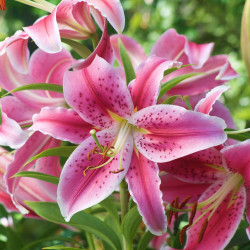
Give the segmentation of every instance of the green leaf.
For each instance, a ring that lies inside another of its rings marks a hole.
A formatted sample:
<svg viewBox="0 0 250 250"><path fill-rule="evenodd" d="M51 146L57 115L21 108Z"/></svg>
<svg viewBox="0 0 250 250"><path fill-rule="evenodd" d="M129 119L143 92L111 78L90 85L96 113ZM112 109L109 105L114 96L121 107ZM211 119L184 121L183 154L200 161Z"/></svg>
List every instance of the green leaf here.
<svg viewBox="0 0 250 250"><path fill-rule="evenodd" d="M182 65L180 68L176 67L171 68L166 70L165 72L164 70L164 76L165 76L181 68L183 68L194 65L196 64L188 64L186 65Z"/></svg>
<svg viewBox="0 0 250 250"><path fill-rule="evenodd" d="M150 231L147 231L143 236L140 241L138 246L137 250L145 250L150 242L154 236Z"/></svg>
<svg viewBox="0 0 250 250"><path fill-rule="evenodd" d="M136 233L139 226L142 221L142 219L137 209L137 206L136 206L129 210L129 211L124 218L122 224L122 231L125 238L127 242L128 246L132 247L132 243Z"/></svg>
<svg viewBox="0 0 250 250"><path fill-rule="evenodd" d="M126 78L126 81L127 85L128 85L130 81L136 78L135 72L134 71L130 58L128 55L126 50L121 40L119 39L118 43L119 47L120 54L124 69Z"/></svg>
<svg viewBox="0 0 250 250"><path fill-rule="evenodd" d="M91 51L84 45L76 41L69 39L67 39L63 38L62 41L63 42L67 44L78 54L83 58L85 59L86 58L91 54Z"/></svg>
<svg viewBox="0 0 250 250"><path fill-rule="evenodd" d="M228 137L232 139L234 139L240 141L244 141L250 139L250 132L244 132L246 133L232 134L227 134ZM237 130L231 129L225 129L225 133L227 131L235 131Z"/></svg>
<svg viewBox="0 0 250 250"><path fill-rule="evenodd" d="M47 237L49 238L45 238L34 241L28 244L21 248L21 250L28 250L35 249L34 247L42 244L43 243L53 241L61 241L70 242L74 244L77 243L74 239L69 238L57 237Z"/></svg>
<svg viewBox="0 0 250 250"><path fill-rule="evenodd" d="M6 227L6 236L8 240L7 241L7 246L6 250L10 250L19 249L23 246L23 243L21 238L19 234L9 227Z"/></svg>
<svg viewBox="0 0 250 250"><path fill-rule="evenodd" d="M19 172L12 176L11 178L16 177L28 177L37 179L41 180L54 184L58 185L59 181L59 178L55 176L50 175L39 172L31 171L21 171L23 172Z"/></svg>
<svg viewBox="0 0 250 250"><path fill-rule="evenodd" d="M64 146L60 147L57 147L48 149L34 156L28 161L24 164L26 165L37 159L44 157L51 156L58 156L69 157L76 148L78 146Z"/></svg>
<svg viewBox="0 0 250 250"><path fill-rule="evenodd" d="M116 223L120 224L119 221L119 217L117 209L115 205L115 201L113 197L111 196L110 196L101 202L99 204L107 210L115 221Z"/></svg>
<svg viewBox="0 0 250 250"><path fill-rule="evenodd" d="M182 99L184 98L180 95L174 95L172 96L171 96L162 102L161 104L173 104L175 100L179 98Z"/></svg>
<svg viewBox="0 0 250 250"><path fill-rule="evenodd" d="M45 247L41 249L54 249L65 250L63 249L72 250L77 250L81 248L66 247L65 247L61 245L54 245L56 246Z"/></svg>
<svg viewBox="0 0 250 250"><path fill-rule="evenodd" d="M27 90L44 90L56 92L63 93L63 88L62 86L57 84L41 83L33 83L35 84L30 84L18 87L6 93L1 97L3 97L15 92Z"/></svg>
<svg viewBox="0 0 250 250"><path fill-rule="evenodd" d="M190 73L188 74L182 75L174 78L165 83L164 82L161 86L161 88L158 98L159 99L168 91L182 81L188 78L198 75L205 74L203 73Z"/></svg>
<svg viewBox="0 0 250 250"><path fill-rule="evenodd" d="M100 239L106 241L110 245L110 249L115 249L119 250L122 249L121 246L120 241L118 237L114 231L103 222L99 219L92 215L82 211L76 214L71 218L70 222L65 222L64 218L62 217L58 206L56 203L46 202L36 202L26 201L25 203L41 217L45 219L54 223L69 225L88 232L93 234L100 238Z"/></svg>

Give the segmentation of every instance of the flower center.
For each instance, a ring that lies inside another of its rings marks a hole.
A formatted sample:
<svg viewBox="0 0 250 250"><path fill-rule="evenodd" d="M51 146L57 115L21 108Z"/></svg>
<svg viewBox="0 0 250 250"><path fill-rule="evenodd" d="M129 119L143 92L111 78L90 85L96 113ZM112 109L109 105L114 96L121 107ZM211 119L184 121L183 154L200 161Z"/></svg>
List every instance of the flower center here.
<svg viewBox="0 0 250 250"><path fill-rule="evenodd" d="M88 166L83 172L84 176L86 176L86 171L91 170L98 169L105 166L106 165L111 162L116 155L120 152L119 164L119 168L115 171L111 171L111 173L118 173L124 170L122 166L122 158L124 146L131 132L133 125L129 124L127 120L122 120L120 124L120 126L118 134L116 138L111 146L103 145L100 144L96 135L96 131L91 129L90 133L95 141L96 142L96 146L88 153L87 158L89 161L91 155L98 154L103 156L104 163L101 164L97 166Z"/></svg>
<svg viewBox="0 0 250 250"><path fill-rule="evenodd" d="M205 216L209 213L208 217L205 220L201 228L200 235L199 233L198 243L200 243L202 239L206 229L209 221L217 209L222 203L225 198L230 194L230 199L227 208L228 208L234 203L236 194L239 190L244 181L242 176L238 173L234 173L236 174L231 174L228 178L218 190L212 195L207 199L199 203L195 202L192 204L187 201L191 199L191 195L185 199L179 204L179 199L178 197L170 203L170 206L166 208L169 209L168 224L170 224L174 215L177 220L178 212L190 212L190 215L188 224L182 228L180 235L180 241L183 246L183 241L186 230L193 226ZM193 222L194 218L197 211L201 212L201 215ZM182 209L185 205L188 209Z"/></svg>

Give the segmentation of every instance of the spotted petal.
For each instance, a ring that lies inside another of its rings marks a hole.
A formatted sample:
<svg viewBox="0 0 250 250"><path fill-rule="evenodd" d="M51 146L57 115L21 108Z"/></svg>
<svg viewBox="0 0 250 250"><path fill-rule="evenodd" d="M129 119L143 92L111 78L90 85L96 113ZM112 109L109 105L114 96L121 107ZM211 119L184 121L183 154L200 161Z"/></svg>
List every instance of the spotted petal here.
<svg viewBox="0 0 250 250"><path fill-rule="evenodd" d="M130 122L139 128L139 130L134 130L133 136L136 147L146 158L156 162L167 162L195 152L217 145L222 144L226 139L226 135L223 130L226 126L224 121L222 119L187 110L181 107L173 105L156 105L154 106L148 107L134 114L131 119Z"/></svg>
<svg viewBox="0 0 250 250"><path fill-rule="evenodd" d="M230 194L223 200L218 208L209 221L205 232L202 241L198 244L198 240L204 220L208 217L210 213L208 213L195 224L187 231L187 241L185 247L186 250L190 250L197 249L195 250L212 249L223 250L224 248L229 242L233 236L241 220L244 211L245 205L246 195L243 186L236 195L236 198L231 206L228 209L228 203L230 200ZM218 190L222 183L220 182L216 182L208 188L199 201L200 202L208 198L212 195ZM198 211L195 216L194 221L203 213Z"/></svg>
<svg viewBox="0 0 250 250"><path fill-rule="evenodd" d="M172 161L159 164L160 170L166 172L183 181L193 183L212 183L217 180L224 179L227 175L227 171L222 166L222 155L217 149L213 148L209 148L186 156Z"/></svg>
<svg viewBox="0 0 250 250"><path fill-rule="evenodd" d="M65 72L64 83L64 92L65 98L69 105L86 121L98 127L102 128L109 127L114 121L110 114L110 111L117 115L125 118L130 116L133 110L133 104L127 87L117 74L114 68L103 59L97 56L90 66L81 70L69 72Z"/></svg>
<svg viewBox="0 0 250 250"><path fill-rule="evenodd" d="M138 153L138 155L134 152L130 166L130 167L126 175L126 180L128 184L129 191L134 201L138 204L138 209L143 218L143 220L147 227L153 234L157 235L161 235L166 232L167 225L166 224L166 218L165 213L163 207L162 194L159 187L160 183L159 172L157 164L145 158L142 154Z"/></svg>
<svg viewBox="0 0 250 250"><path fill-rule="evenodd" d="M88 166L96 167L110 159L106 157L105 159L99 154L90 155L88 160L88 154L96 145L92 137L90 137L81 143L79 147L74 151L67 161L62 172L58 188L58 203L62 214L66 221L69 221L72 216L77 212L83 210L96 204L104 199L112 193L119 184L126 174L130 164L132 154L133 146L132 138L130 136L127 140L122 151L116 155L113 159L101 168L87 170ZM101 145L110 146L115 139L115 136L118 130L118 127L101 131L96 134ZM124 171L120 171L119 163L121 157L121 165ZM83 175L86 170L86 176Z"/></svg>

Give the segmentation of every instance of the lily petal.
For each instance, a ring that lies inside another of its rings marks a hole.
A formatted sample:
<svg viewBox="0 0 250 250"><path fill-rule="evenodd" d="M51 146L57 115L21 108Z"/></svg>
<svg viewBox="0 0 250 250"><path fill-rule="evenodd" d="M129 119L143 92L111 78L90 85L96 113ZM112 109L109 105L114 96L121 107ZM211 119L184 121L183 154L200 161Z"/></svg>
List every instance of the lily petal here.
<svg viewBox="0 0 250 250"><path fill-rule="evenodd" d="M114 68L103 59L97 56L96 57L90 66L79 71L66 72L64 79L64 92L65 98L69 105L86 121L100 128L108 127L113 123L114 119L111 117L110 112L114 113L119 116L126 118L132 114L133 110L133 105L130 94L126 86L117 74Z"/></svg>
<svg viewBox="0 0 250 250"><path fill-rule="evenodd" d="M134 142L137 148L144 156L153 161L158 162L167 162L195 152L214 146L221 144L226 140L226 135L223 130L226 126L225 122L221 119L216 117L211 117L207 115L183 109L184 108L173 105L153 105L155 106L148 107L135 113L129 121L140 129L138 130L133 130Z"/></svg>
<svg viewBox="0 0 250 250"><path fill-rule="evenodd" d="M169 61L163 58L153 56L148 59L145 63L140 66L136 74L136 79L129 83L129 88L133 101L134 105L137 110L140 110L146 107L156 104L160 88L160 81L162 80L164 71L170 68L175 67L180 67L181 63Z"/></svg>
<svg viewBox="0 0 250 250"><path fill-rule="evenodd" d="M132 64L134 68L135 71L139 65L143 62L147 60L147 56L144 51L143 47L136 41L130 37L122 34L115 34L110 37L110 41L116 57L121 67L122 66L123 66L120 55L119 49L119 45L118 43L119 39L120 39L128 54L130 58Z"/></svg>
<svg viewBox="0 0 250 250"><path fill-rule="evenodd" d="M0 99L0 103L2 107L2 110L9 118L14 120L20 124L18 125L27 125L32 123L32 117L35 113L39 112L39 109L36 109L31 107L20 101L14 96L6 96Z"/></svg>
<svg viewBox="0 0 250 250"><path fill-rule="evenodd" d="M32 166L33 166L33 162L25 166L24 165L31 157L41 152L45 147L51 138L38 132L37 132L33 134L21 148L17 150L14 156L14 160L8 165L6 173L4 177L6 182L7 190L11 197L16 207L24 214L28 212L27 209L22 206L18 200L16 196L16 191L18 188L18 184L22 178L18 177L19 178L11 178L13 175L20 171L24 171L28 169Z"/></svg>
<svg viewBox="0 0 250 250"><path fill-rule="evenodd" d="M185 45L185 52L187 55L189 59L189 64L195 64L191 66L195 69L201 68L208 59L210 56L214 46L214 43L201 44L197 44L192 42L187 41Z"/></svg>
<svg viewBox="0 0 250 250"><path fill-rule="evenodd" d="M5 53L6 53L12 65L16 70L18 72L23 74L27 74L28 72L28 67L29 51L27 46L29 35L25 32L21 31L17 31L13 36L9 37L7 37L4 41L0 42L0 56L1 56Z"/></svg>
<svg viewBox="0 0 250 250"><path fill-rule="evenodd" d="M170 203L178 197L180 201L183 201L186 197L191 196L191 198L188 202L193 202L198 200L206 189L208 188L210 184L206 183L193 183L181 181L180 179L176 178L170 174L165 174L161 175L161 186L160 186L163 196L163 201L169 203Z"/></svg>
<svg viewBox="0 0 250 250"><path fill-rule="evenodd" d="M206 97L200 100L195 107L194 111L200 112L205 114L209 114L212 111L215 101L219 99L222 94L229 89L231 88L227 86L218 86L210 91L210 92L206 94Z"/></svg>
<svg viewBox="0 0 250 250"><path fill-rule="evenodd" d="M97 166L107 161L107 157L104 161L102 156L98 154L91 155L88 161L88 154L96 145L92 137L91 137L83 141L80 145L72 154L67 161L62 172L58 188L58 203L62 214L66 221L69 221L72 216L77 212L83 210L96 204L104 199L112 193L119 184L126 174L130 164L133 147L132 137L128 138L123 150L114 157L111 161L101 168L86 170L90 166ZM115 138L118 127L116 128L108 129L97 133L98 139L101 145L111 145ZM117 172L120 170L119 165L120 158L123 171ZM85 177L83 171L87 172ZM113 170L118 173L112 173Z"/></svg>
<svg viewBox="0 0 250 250"><path fill-rule="evenodd" d="M107 29L107 23L105 20L105 24L103 33L101 38L96 48L95 49L88 58L87 58L82 62L78 63L74 65L73 66L74 69L82 69L89 66L93 61L97 55L100 57L101 57L111 64L113 64L114 57L113 52L113 50L111 46L110 40Z"/></svg>
<svg viewBox="0 0 250 250"><path fill-rule="evenodd" d="M225 159L225 167L226 167L232 172L239 173L243 176L245 183L246 187L250 187L250 170L249 172L250 166L250 154L249 156L250 148L250 139L225 148L221 150L222 153Z"/></svg>
<svg viewBox="0 0 250 250"><path fill-rule="evenodd" d="M222 155L217 149L213 148L209 148L186 156L172 161L159 164L160 171L166 171L166 172L183 181L193 183L213 183L214 181L221 180L227 176L227 171L223 168L222 159Z"/></svg>
<svg viewBox="0 0 250 250"><path fill-rule="evenodd" d="M123 9L121 4L119 0L101 0L103 1L95 0L83 0L83 1L88 3L88 4L101 12L102 16L106 17L109 22L114 28L118 33L121 33L123 31L125 24L125 18Z"/></svg>
<svg viewBox="0 0 250 250"><path fill-rule="evenodd" d="M222 250L226 246L233 236L241 220L244 211L245 205L246 196L245 191L242 186L236 195L236 199L228 209L228 203L230 200L230 195L226 197L213 215L209 221L205 232L202 240L199 244L197 243L200 232L205 219L209 216L210 213L208 213L187 231L187 241L185 247L186 250L197 249L197 250L210 249L215 249ZM217 182L210 186L200 199L199 202L208 198L215 193L222 184L222 182ZM203 213L198 211L195 216L194 221Z"/></svg>
<svg viewBox="0 0 250 250"><path fill-rule="evenodd" d="M183 81L168 91L168 95L194 95L198 94L203 93L217 86L221 85L230 80L239 76L229 65L228 58L226 55L218 55L216 56L210 57L202 67L198 69L194 69L190 66L180 69L166 76L161 82L166 82L170 80L175 77L185 74L194 73L203 73L200 75L195 76L187 79ZM220 76L221 74L226 76L224 77Z"/></svg>
<svg viewBox="0 0 250 250"><path fill-rule="evenodd" d="M60 108L50 108L46 107L41 110L41 112L33 117L33 126L29 130L39 131L44 134L53 136L54 138L78 144L90 136L89 131L94 128L92 125L82 120L82 118L74 111L70 109Z"/></svg>
<svg viewBox="0 0 250 250"><path fill-rule="evenodd" d="M12 148L18 148L22 146L24 144L28 137L28 134L22 130L18 123L15 120L11 119L2 111L1 113L2 119L2 123L0 126L0 144L4 146L8 146Z"/></svg>
<svg viewBox="0 0 250 250"><path fill-rule="evenodd" d="M60 52L62 48L58 25L57 24L56 15L57 9L55 8L51 14L38 20L36 23L31 26L22 28L29 34L29 35L34 41L38 47L48 53L55 53Z"/></svg>
<svg viewBox="0 0 250 250"><path fill-rule="evenodd" d="M184 50L186 41L186 37L182 35L180 35L174 30L176 29L170 29L163 33L157 41L152 48L151 53L149 54L154 55L168 59L166 60L180 61L184 63L184 64L188 64L187 60L188 59L184 60L183 56L187 57L184 54Z"/></svg>
<svg viewBox="0 0 250 250"><path fill-rule="evenodd" d="M143 218L143 220L149 230L155 235L161 235L166 232L167 227L166 218L163 206L162 194L160 190L160 183L159 172L157 164L145 158L142 154L138 153L138 156L134 151L130 166L130 167L126 175L126 180L128 184L129 192L138 206L138 209Z"/></svg>
<svg viewBox="0 0 250 250"><path fill-rule="evenodd" d="M62 169L60 163L59 157L55 156L50 156L52 157L44 157L37 160L36 163L35 170L39 172L40 172L54 176L59 177L61 173ZM38 182L42 190L50 197L54 200L56 200L57 196L57 185L43 181L41 181L39 180ZM53 144L48 146L49 147L59 147L61 143L61 141L57 140L59 141L52 141Z"/></svg>

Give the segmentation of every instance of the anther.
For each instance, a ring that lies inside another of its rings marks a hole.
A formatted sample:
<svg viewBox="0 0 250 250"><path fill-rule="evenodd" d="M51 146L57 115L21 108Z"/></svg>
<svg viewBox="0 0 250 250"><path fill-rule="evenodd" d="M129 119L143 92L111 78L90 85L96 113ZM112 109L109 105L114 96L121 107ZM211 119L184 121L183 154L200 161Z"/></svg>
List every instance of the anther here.
<svg viewBox="0 0 250 250"><path fill-rule="evenodd" d="M173 210L172 212L171 208L174 207L175 201L174 199L170 204L170 208L171 207L169 212L167 222L169 226L171 223L172 218L173 214Z"/></svg>
<svg viewBox="0 0 250 250"><path fill-rule="evenodd" d="M202 240L208 224L208 220L207 217L202 225L201 231L200 232L199 237L197 242L200 243Z"/></svg>
<svg viewBox="0 0 250 250"><path fill-rule="evenodd" d="M119 169L115 171L109 171L109 173L111 173L116 174L121 172L124 171L124 168L120 169Z"/></svg>
<svg viewBox="0 0 250 250"><path fill-rule="evenodd" d="M174 208L178 209L179 207L179 197L176 197L175 201ZM179 219L178 218L178 212L176 211L174 212L175 220Z"/></svg>
<svg viewBox="0 0 250 250"><path fill-rule="evenodd" d="M191 212L189 219L189 225L192 225L193 221L194 218L197 210L197 202L196 200L193 204Z"/></svg>
<svg viewBox="0 0 250 250"><path fill-rule="evenodd" d="M180 204L178 208L181 209L183 208L192 197L193 196L189 196L185 198Z"/></svg>
<svg viewBox="0 0 250 250"><path fill-rule="evenodd" d="M179 238L181 245L184 245L184 236L186 232L190 225L189 224L185 226L184 226L181 231L180 234Z"/></svg>
<svg viewBox="0 0 250 250"><path fill-rule="evenodd" d="M88 166L83 172L84 177L86 177L86 170L87 172L90 168L91 169L92 166Z"/></svg>

